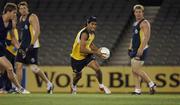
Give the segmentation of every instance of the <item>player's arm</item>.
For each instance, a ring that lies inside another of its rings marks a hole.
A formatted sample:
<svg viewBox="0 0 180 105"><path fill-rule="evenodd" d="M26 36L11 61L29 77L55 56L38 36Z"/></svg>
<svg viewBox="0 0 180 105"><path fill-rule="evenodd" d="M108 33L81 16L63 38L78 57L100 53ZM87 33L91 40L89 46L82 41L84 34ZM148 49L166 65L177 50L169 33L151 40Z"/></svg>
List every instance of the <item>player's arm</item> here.
<svg viewBox="0 0 180 105"><path fill-rule="evenodd" d="M13 32L15 38L16 39L12 38L12 34L11 37L11 44L15 46L16 43L18 43L20 47L19 41L18 40L16 36L18 36L18 32L17 29L14 29ZM13 33L9 33L11 34ZM17 41L18 42L16 42L16 41Z"/></svg>
<svg viewBox="0 0 180 105"><path fill-rule="evenodd" d="M86 48L86 42L88 38L88 35L86 33L82 33L81 35L80 42L80 51L81 53L92 54L101 54L97 51L90 50Z"/></svg>
<svg viewBox="0 0 180 105"><path fill-rule="evenodd" d="M16 29L16 25L17 21L16 18L12 20L12 30L10 31L11 39L12 37L11 41L12 39L11 43L15 46L15 48L19 49L20 45L18 41L18 39L16 39L15 34Z"/></svg>
<svg viewBox="0 0 180 105"><path fill-rule="evenodd" d="M15 48L19 49L20 45L18 41L15 36L15 29L13 29L10 31L11 39L12 37L11 42L14 46L15 46Z"/></svg>
<svg viewBox="0 0 180 105"><path fill-rule="evenodd" d="M40 33L40 27L39 20L37 16L38 15L33 14L30 16L30 20L29 18L30 23L32 26L35 33L34 32L33 38L31 42L31 45L35 45L34 44L38 38L38 37Z"/></svg>
<svg viewBox="0 0 180 105"><path fill-rule="evenodd" d="M86 48L86 42L88 38L88 35L86 33L82 33L80 39L80 51L81 53L92 54L96 52L90 50Z"/></svg>
<svg viewBox="0 0 180 105"><path fill-rule="evenodd" d="M150 30L151 32L150 27L150 23L146 20L144 21L143 21L141 25L140 24L141 29L143 32L143 36L144 36L142 40L141 39L142 43L141 41L142 44L139 48L137 54L137 56L141 56L143 53L144 48L145 48L148 43L150 36Z"/></svg>
<svg viewBox="0 0 180 105"><path fill-rule="evenodd" d="M131 54L130 54L132 50L132 40L131 38L128 50L128 55L131 56Z"/></svg>
<svg viewBox="0 0 180 105"><path fill-rule="evenodd" d="M93 51L98 51L99 48L97 47L96 46L94 43L91 43L90 47L92 50Z"/></svg>
<svg viewBox="0 0 180 105"><path fill-rule="evenodd" d="M131 38L128 50L131 50L132 48L132 40Z"/></svg>

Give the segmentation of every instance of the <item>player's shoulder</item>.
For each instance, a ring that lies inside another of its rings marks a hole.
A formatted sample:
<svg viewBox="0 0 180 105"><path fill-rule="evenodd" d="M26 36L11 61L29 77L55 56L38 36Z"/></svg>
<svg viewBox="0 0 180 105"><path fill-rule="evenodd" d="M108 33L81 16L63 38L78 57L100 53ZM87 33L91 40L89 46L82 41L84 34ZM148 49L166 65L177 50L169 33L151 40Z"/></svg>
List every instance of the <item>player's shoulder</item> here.
<svg viewBox="0 0 180 105"><path fill-rule="evenodd" d="M38 20L38 16L34 13L31 13L29 17L30 21L33 20Z"/></svg>
<svg viewBox="0 0 180 105"><path fill-rule="evenodd" d="M141 27L144 26L150 26L150 22L146 19L144 19L141 23L140 25Z"/></svg>
<svg viewBox="0 0 180 105"><path fill-rule="evenodd" d="M81 34L87 34L88 36L88 32L86 28L84 28L83 30L82 28Z"/></svg>
<svg viewBox="0 0 180 105"><path fill-rule="evenodd" d="M150 22L146 19L144 19L141 24L143 24L141 25L150 24Z"/></svg>
<svg viewBox="0 0 180 105"><path fill-rule="evenodd" d="M82 29L80 34L80 38L84 37L84 38L88 39L89 35L89 34L86 28Z"/></svg>
<svg viewBox="0 0 180 105"><path fill-rule="evenodd" d="M37 16L37 14L33 13L31 13L31 16Z"/></svg>
<svg viewBox="0 0 180 105"><path fill-rule="evenodd" d="M31 17L36 17L37 18L38 17L35 13L31 13L30 16Z"/></svg>

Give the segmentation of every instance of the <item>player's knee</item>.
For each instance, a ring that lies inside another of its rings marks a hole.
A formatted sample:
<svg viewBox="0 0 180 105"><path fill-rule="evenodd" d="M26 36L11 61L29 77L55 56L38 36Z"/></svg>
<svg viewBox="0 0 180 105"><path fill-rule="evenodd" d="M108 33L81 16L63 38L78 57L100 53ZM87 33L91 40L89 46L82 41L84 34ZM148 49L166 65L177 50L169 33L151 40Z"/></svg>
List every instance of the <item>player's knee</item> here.
<svg viewBox="0 0 180 105"><path fill-rule="evenodd" d="M13 72L13 67L12 66L8 66L10 67L6 68L7 74L9 72Z"/></svg>
<svg viewBox="0 0 180 105"><path fill-rule="evenodd" d="M102 72L99 68L97 71L96 69L96 74L102 74Z"/></svg>
<svg viewBox="0 0 180 105"><path fill-rule="evenodd" d="M16 66L16 71L22 71L23 67L21 66Z"/></svg>
<svg viewBox="0 0 180 105"><path fill-rule="evenodd" d="M144 63L144 61L133 58L131 60L131 64L134 65L141 65L141 67Z"/></svg>
<svg viewBox="0 0 180 105"><path fill-rule="evenodd" d="M134 69L132 69L132 72L136 74L138 73L138 71Z"/></svg>
<svg viewBox="0 0 180 105"><path fill-rule="evenodd" d="M132 66L136 64L136 61L133 57L131 60L131 64Z"/></svg>
<svg viewBox="0 0 180 105"><path fill-rule="evenodd" d="M32 65L30 66L31 70L35 73L37 73L41 70L40 69L37 65Z"/></svg>
<svg viewBox="0 0 180 105"><path fill-rule="evenodd" d="M95 67L92 69L96 72L101 72L100 67Z"/></svg>

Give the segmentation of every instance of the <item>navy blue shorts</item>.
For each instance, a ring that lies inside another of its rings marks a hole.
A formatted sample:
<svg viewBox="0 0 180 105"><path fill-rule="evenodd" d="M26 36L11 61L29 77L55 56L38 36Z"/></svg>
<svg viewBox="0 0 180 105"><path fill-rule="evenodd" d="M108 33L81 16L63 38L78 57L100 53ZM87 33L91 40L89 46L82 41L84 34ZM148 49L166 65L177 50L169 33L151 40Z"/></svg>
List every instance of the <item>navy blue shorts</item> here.
<svg viewBox="0 0 180 105"><path fill-rule="evenodd" d="M143 52L142 57L141 55L140 60L144 61L147 57L148 49L147 47Z"/></svg>
<svg viewBox="0 0 180 105"><path fill-rule="evenodd" d="M71 57L71 66L73 70L74 73L80 73L84 67L88 65L92 60L95 60L95 57L94 56L90 54L91 55L88 55L85 59L81 60L75 60L75 59Z"/></svg>
<svg viewBox="0 0 180 105"><path fill-rule="evenodd" d="M148 48L147 48L142 52L144 53L140 56L140 60L143 61L146 59L148 51ZM130 55L128 55L132 58L137 57L137 55L136 57L137 51L132 51Z"/></svg>
<svg viewBox="0 0 180 105"><path fill-rule="evenodd" d="M6 55L6 48L4 46L0 46L0 57L2 57Z"/></svg>
<svg viewBox="0 0 180 105"><path fill-rule="evenodd" d="M14 55L10 52L7 50L6 51L6 55L5 53L6 58L10 61L14 69L15 61L15 55Z"/></svg>
<svg viewBox="0 0 180 105"><path fill-rule="evenodd" d="M38 48L33 48L32 50L28 51L27 51L25 55L27 56L23 57L22 53L21 53L18 51L16 58L16 62L21 62L21 63L29 65L30 64L36 64L37 66L38 62Z"/></svg>

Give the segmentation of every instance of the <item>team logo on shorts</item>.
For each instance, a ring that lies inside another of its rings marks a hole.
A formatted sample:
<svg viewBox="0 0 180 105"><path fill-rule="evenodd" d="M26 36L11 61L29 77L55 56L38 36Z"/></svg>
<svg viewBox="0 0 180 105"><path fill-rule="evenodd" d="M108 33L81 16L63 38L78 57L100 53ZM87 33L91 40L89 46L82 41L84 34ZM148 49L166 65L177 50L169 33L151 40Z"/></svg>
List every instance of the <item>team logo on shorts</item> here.
<svg viewBox="0 0 180 105"><path fill-rule="evenodd" d="M24 27L27 31L28 27L26 24Z"/></svg>
<svg viewBox="0 0 180 105"><path fill-rule="evenodd" d="M34 63L35 62L35 58L31 58L31 62Z"/></svg>
<svg viewBox="0 0 180 105"><path fill-rule="evenodd" d="M135 33L136 34L138 34L138 30L136 28Z"/></svg>

